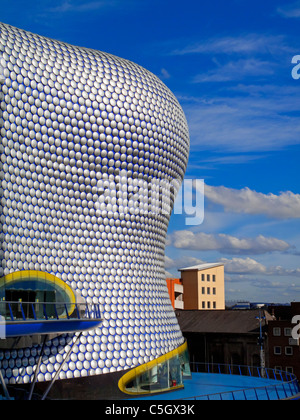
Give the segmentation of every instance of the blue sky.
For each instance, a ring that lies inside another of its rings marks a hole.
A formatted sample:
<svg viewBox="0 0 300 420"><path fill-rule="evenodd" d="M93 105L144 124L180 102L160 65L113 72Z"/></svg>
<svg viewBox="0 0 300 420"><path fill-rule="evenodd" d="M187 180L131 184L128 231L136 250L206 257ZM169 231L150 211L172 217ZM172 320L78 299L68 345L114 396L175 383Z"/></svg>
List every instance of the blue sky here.
<svg viewBox="0 0 300 420"><path fill-rule="evenodd" d="M187 0L183 1L173 0L42 0L2 0L0 21L46 36L76 45L102 50L136 62L159 76L178 98L187 116L191 139L191 154L186 177L205 180L205 220L200 226L186 226L184 216L173 215L170 224L166 252L166 270L173 275L178 275L177 269L190 263L224 261L226 273L226 298L286 302L300 299L300 197L299 174L300 138L300 81L292 78L292 57L300 53L300 1L278 0L213 0L207 1Z"/></svg>

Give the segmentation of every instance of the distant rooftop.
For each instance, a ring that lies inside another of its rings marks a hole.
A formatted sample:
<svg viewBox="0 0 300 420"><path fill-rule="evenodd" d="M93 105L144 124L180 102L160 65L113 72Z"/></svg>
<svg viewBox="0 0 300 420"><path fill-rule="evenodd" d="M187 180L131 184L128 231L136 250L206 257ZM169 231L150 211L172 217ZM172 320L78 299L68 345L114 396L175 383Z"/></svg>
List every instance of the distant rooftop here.
<svg viewBox="0 0 300 420"><path fill-rule="evenodd" d="M244 311L234 311L216 310L212 311L206 310L185 310L183 311L176 311L178 322L183 333L191 332L196 333L220 333L241 334L258 333L259 329L259 323L257 318L260 314L260 310ZM274 319L267 311L263 312L267 322Z"/></svg>
<svg viewBox="0 0 300 420"><path fill-rule="evenodd" d="M193 266L188 267L180 269L178 270L181 271L191 271L196 270L200 271L216 267L220 266L224 266L224 264L222 263L207 263L205 264L200 264Z"/></svg>

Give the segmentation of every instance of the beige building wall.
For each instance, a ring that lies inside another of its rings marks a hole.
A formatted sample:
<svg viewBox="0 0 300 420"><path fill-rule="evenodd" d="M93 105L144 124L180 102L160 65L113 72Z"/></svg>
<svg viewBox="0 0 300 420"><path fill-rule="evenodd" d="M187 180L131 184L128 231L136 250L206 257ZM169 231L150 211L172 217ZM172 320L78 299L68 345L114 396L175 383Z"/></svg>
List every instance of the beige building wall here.
<svg viewBox="0 0 300 420"><path fill-rule="evenodd" d="M185 269L181 270L181 278L184 289L184 309L199 310L225 310L225 288L224 269L224 265L219 265L211 267L207 267L207 265L203 265L203 268L200 266L196 268L192 267L189 269Z"/></svg>

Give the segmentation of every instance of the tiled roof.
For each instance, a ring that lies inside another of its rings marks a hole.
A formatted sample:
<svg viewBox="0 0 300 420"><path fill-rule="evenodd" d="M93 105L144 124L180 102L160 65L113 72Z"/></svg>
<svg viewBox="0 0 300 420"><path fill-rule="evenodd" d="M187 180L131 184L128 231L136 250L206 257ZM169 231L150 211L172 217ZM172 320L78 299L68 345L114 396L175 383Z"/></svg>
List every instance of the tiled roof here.
<svg viewBox="0 0 300 420"><path fill-rule="evenodd" d="M237 310L233 311L221 310L185 310L176 312L178 321L182 332L209 333L223 333L240 334L259 333L259 321L255 318L259 316L259 310L245 310L241 311ZM265 310L262 315L266 317L266 321L263 321L263 325L274 318Z"/></svg>

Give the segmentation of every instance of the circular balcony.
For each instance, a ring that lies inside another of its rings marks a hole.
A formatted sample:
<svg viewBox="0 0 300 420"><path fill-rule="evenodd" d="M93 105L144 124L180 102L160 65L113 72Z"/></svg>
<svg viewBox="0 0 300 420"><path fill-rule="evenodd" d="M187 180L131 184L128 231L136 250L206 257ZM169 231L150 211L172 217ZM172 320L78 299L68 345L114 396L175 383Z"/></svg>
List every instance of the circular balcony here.
<svg viewBox="0 0 300 420"><path fill-rule="evenodd" d="M0 349L6 340L11 338L51 334L74 333L74 332L91 330L99 326L102 322L100 310L100 305L96 304L91 305L86 303L36 302L14 302L0 301L0 313L2 321L0 321Z"/></svg>

